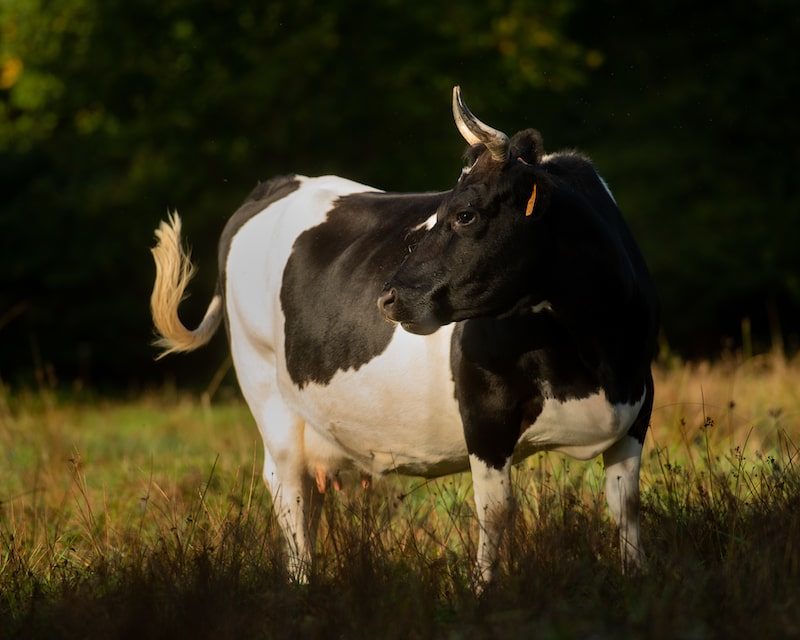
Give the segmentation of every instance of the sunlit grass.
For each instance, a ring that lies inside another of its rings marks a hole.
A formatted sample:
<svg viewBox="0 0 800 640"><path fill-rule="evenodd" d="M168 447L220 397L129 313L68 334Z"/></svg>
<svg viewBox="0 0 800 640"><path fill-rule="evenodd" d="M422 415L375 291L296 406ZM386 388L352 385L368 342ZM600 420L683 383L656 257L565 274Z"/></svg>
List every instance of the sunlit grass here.
<svg viewBox="0 0 800 640"><path fill-rule="evenodd" d="M642 470L643 540L650 558L650 572L642 578L624 577L619 570L615 533L604 506L602 465L597 460L583 463L555 454L534 455L513 471L519 508L505 541L498 584L480 599L473 593L470 572L477 534L468 475L429 480L388 477L365 492L356 481L326 497L312 582L304 587L287 581L269 498L261 480L261 442L246 406L233 394L207 408L192 395L166 392L126 401L61 397L52 390L0 394L0 629L21 637L108 637L128 633L144 638L182 632L214 637L406 637L503 635L512 631L550 637L633 635L651 637L760 635L787 635L800 630L800 361L773 356L657 368L656 402Z"/></svg>

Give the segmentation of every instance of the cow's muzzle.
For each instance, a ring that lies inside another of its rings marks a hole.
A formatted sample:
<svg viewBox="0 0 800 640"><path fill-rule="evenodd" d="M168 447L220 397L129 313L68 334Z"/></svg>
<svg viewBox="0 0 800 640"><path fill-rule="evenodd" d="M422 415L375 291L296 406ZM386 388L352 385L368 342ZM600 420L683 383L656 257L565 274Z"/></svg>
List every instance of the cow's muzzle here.
<svg viewBox="0 0 800 640"><path fill-rule="evenodd" d="M442 325L428 312L421 314L414 313L402 303L396 288L391 287L384 290L377 300L377 306L384 318L394 324L400 324L406 332L422 335L427 335L436 331Z"/></svg>

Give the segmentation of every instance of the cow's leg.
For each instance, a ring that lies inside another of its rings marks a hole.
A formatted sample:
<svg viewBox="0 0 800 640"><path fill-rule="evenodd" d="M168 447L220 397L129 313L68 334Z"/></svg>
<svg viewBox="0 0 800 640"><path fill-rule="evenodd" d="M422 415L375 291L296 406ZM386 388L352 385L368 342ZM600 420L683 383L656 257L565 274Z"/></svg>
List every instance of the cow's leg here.
<svg viewBox="0 0 800 640"><path fill-rule="evenodd" d="M309 515L306 511L306 505L312 503L313 484L306 468L303 445L303 422L289 410L278 395L274 394L261 403L257 411L251 405L264 441L264 465L263 476L272 496L275 513L284 535L290 575L301 582L307 582L311 559L311 547L308 533Z"/></svg>
<svg viewBox="0 0 800 640"><path fill-rule="evenodd" d="M479 590L492 580L498 558L498 551L502 535L507 525L513 500L510 475L511 458L498 467L483 461L478 455L470 454L470 463L474 497L479 525L479 532L476 569L476 577Z"/></svg>
<svg viewBox="0 0 800 640"><path fill-rule="evenodd" d="M643 569L645 560L640 541L639 504L639 475L642 444L637 438L626 435L603 454L606 478L606 497L610 511L619 528L619 540L623 572L637 571Z"/></svg>
<svg viewBox="0 0 800 640"><path fill-rule="evenodd" d="M303 436L304 422L291 411L281 397L278 387L274 354L264 348L262 343L252 339L236 313L231 313L229 308L231 351L240 387L260 431L264 447L263 478L272 497L274 511L283 535L290 575L302 582L307 581L311 557L311 551L308 539L306 505L310 494Z"/></svg>
<svg viewBox="0 0 800 640"><path fill-rule="evenodd" d="M470 463L479 531L476 570L477 587L480 591L493 577L496 570L500 541L508 523L513 500L510 476L511 460L520 431L522 412L515 389L507 384L507 380L466 357L465 353L473 354L480 363L486 359L482 349L487 343L484 324L478 322L466 322L457 326L453 336L451 357L458 401Z"/></svg>

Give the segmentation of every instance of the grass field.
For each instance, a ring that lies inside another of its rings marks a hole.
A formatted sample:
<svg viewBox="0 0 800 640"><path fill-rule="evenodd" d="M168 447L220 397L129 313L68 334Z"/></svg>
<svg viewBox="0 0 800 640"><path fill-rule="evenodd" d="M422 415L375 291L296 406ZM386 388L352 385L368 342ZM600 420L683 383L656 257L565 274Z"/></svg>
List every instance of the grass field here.
<svg viewBox="0 0 800 640"><path fill-rule="evenodd" d="M470 566L477 536L468 475L426 482L413 478L387 478L365 493L357 483L327 497L318 546L319 560L309 585L290 584L285 576L269 499L260 479L261 442L247 409L234 392L206 407L193 395L165 391L126 401L64 396L49 390L0 394L0 636L21 638L204 637L227 638L427 638L529 637L544 638L798 637L800 623L800 361L771 356L657 367L655 407L643 464L643 540L651 565L646 576L623 577L618 566L615 531L605 510L600 460L583 463L552 453L532 457L513 472L520 507L505 539L499 580L479 598L470 587Z"/></svg>

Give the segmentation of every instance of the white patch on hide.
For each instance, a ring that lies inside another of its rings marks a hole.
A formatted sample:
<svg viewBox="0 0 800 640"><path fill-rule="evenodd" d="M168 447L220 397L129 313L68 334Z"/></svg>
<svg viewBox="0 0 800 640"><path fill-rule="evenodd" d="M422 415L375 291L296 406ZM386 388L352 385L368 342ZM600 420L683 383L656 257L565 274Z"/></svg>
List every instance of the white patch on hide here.
<svg viewBox="0 0 800 640"><path fill-rule="evenodd" d="M645 399L644 392L641 399L632 404L612 404L608 402L605 393L601 391L585 398L560 401L553 397L551 393L546 395L541 413L531 425L527 426L518 443L514 459L520 460L537 451L544 450L556 450L582 460L588 460L600 454L620 439L627 431L637 416Z"/></svg>

